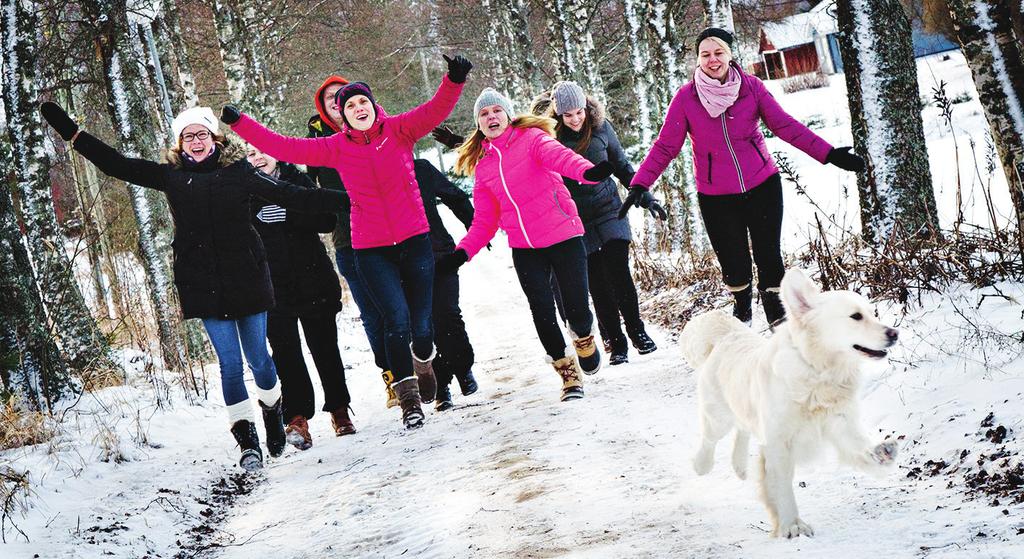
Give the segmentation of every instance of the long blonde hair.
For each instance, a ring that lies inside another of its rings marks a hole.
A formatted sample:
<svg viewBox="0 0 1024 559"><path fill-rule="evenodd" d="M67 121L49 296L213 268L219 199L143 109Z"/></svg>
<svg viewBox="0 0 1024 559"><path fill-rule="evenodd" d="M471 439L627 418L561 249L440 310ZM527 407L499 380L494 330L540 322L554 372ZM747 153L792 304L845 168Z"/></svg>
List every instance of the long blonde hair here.
<svg viewBox="0 0 1024 559"><path fill-rule="evenodd" d="M486 138L479 128L456 150L459 155L455 168L458 173L467 176L474 174L476 165L486 152L482 141ZM547 117L523 114L512 120L509 126L519 128L539 128L549 135L555 137L556 120Z"/></svg>

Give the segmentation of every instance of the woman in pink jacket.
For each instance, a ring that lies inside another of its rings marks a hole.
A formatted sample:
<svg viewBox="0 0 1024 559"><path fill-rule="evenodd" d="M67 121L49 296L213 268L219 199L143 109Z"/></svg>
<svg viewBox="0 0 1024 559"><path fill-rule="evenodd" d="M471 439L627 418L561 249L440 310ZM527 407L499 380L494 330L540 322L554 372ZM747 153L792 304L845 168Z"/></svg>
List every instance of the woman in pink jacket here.
<svg viewBox="0 0 1024 559"><path fill-rule="evenodd" d="M435 398L436 384L431 363L434 356L431 316L434 263L428 232L429 228L414 170L412 149L416 141L427 134L450 114L457 102L472 64L461 55L451 59L445 56L449 71L432 100L410 111L390 117L375 103L369 86L361 82L347 84L336 93L334 102L345 117L341 133L321 138L286 137L271 131L231 106L225 107L222 118L239 135L258 149L282 161L337 169L351 200L351 231L357 271L364 279L373 302L380 310L385 322L385 349L394 380L392 384L401 404L406 428L421 427L424 417L420 402L430 402ZM322 192L324 201L331 200L332 192Z"/></svg>
<svg viewBox="0 0 1024 559"><path fill-rule="evenodd" d="M744 74L732 60L732 35L722 29L708 28L697 37L698 66L692 81L681 87L672 100L659 136L631 182L631 188L620 212L621 218L631 205L647 207L652 199L649 190L668 165L679 153L687 136L691 139L699 205L707 233L720 264L725 284L735 299L733 314L748 324L752 317L752 285L751 252L758 271L758 287L768 324L773 324L785 317L779 296L779 287L784 271L780 242L783 207L780 175L769 153L758 123L762 120L775 135L803 151L821 163L830 163L849 171L863 171L864 161L847 147L835 148L785 112L758 77Z"/></svg>
<svg viewBox="0 0 1024 559"><path fill-rule="evenodd" d="M477 254L494 236L499 227L507 233L516 271L529 304L541 342L562 382L561 401L583 397L581 372L594 375L601 367L601 357L594 338L593 317L589 308L586 252L582 239L584 229L571 196L561 180L563 176L585 183L596 184L611 175L612 167L607 161L595 166L583 157L560 144L554 137L554 120L525 114L512 119L512 102L492 88L485 88L473 106L479 128L460 148L456 170L467 175L475 174L473 197L475 212L471 227L454 252L438 262L439 271L453 271ZM576 355L566 355L566 345L556 313L551 281L552 272L556 278L563 298Z"/></svg>

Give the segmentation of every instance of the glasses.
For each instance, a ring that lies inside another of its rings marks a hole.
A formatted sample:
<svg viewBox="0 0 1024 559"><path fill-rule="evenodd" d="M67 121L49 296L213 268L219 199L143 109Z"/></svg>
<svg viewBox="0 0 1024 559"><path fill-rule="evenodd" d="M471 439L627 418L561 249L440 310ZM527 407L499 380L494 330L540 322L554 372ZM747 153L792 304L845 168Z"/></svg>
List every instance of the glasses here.
<svg viewBox="0 0 1024 559"><path fill-rule="evenodd" d="M182 141L185 143L191 142L196 139L203 141L209 139L211 135L209 131L204 131L193 133L186 133L181 136Z"/></svg>

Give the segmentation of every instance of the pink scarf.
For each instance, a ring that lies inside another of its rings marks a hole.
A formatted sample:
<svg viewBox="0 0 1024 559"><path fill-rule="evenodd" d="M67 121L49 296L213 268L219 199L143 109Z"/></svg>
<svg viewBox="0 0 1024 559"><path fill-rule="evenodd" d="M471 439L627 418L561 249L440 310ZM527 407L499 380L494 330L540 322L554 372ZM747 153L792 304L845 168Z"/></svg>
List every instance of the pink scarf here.
<svg viewBox="0 0 1024 559"><path fill-rule="evenodd" d="M698 67L695 72L694 81L699 99L712 118L716 118L726 111L737 99L742 79L739 70L730 64L726 80L722 83L706 74Z"/></svg>

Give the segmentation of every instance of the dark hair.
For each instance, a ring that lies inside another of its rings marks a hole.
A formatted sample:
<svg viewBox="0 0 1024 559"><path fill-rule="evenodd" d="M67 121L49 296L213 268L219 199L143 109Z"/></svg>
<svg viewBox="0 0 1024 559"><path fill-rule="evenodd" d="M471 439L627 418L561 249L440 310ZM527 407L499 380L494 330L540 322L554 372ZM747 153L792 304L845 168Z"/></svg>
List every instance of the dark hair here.
<svg viewBox="0 0 1024 559"><path fill-rule="evenodd" d="M585 116L582 127L579 132L573 131L573 132L581 135L574 151L582 155L587 151L593 135L593 126L594 116L592 113L590 99L588 96L584 110ZM564 122L564 115L554 115L553 112L553 102L549 110L556 121L556 134L561 136L564 130L571 130Z"/></svg>

